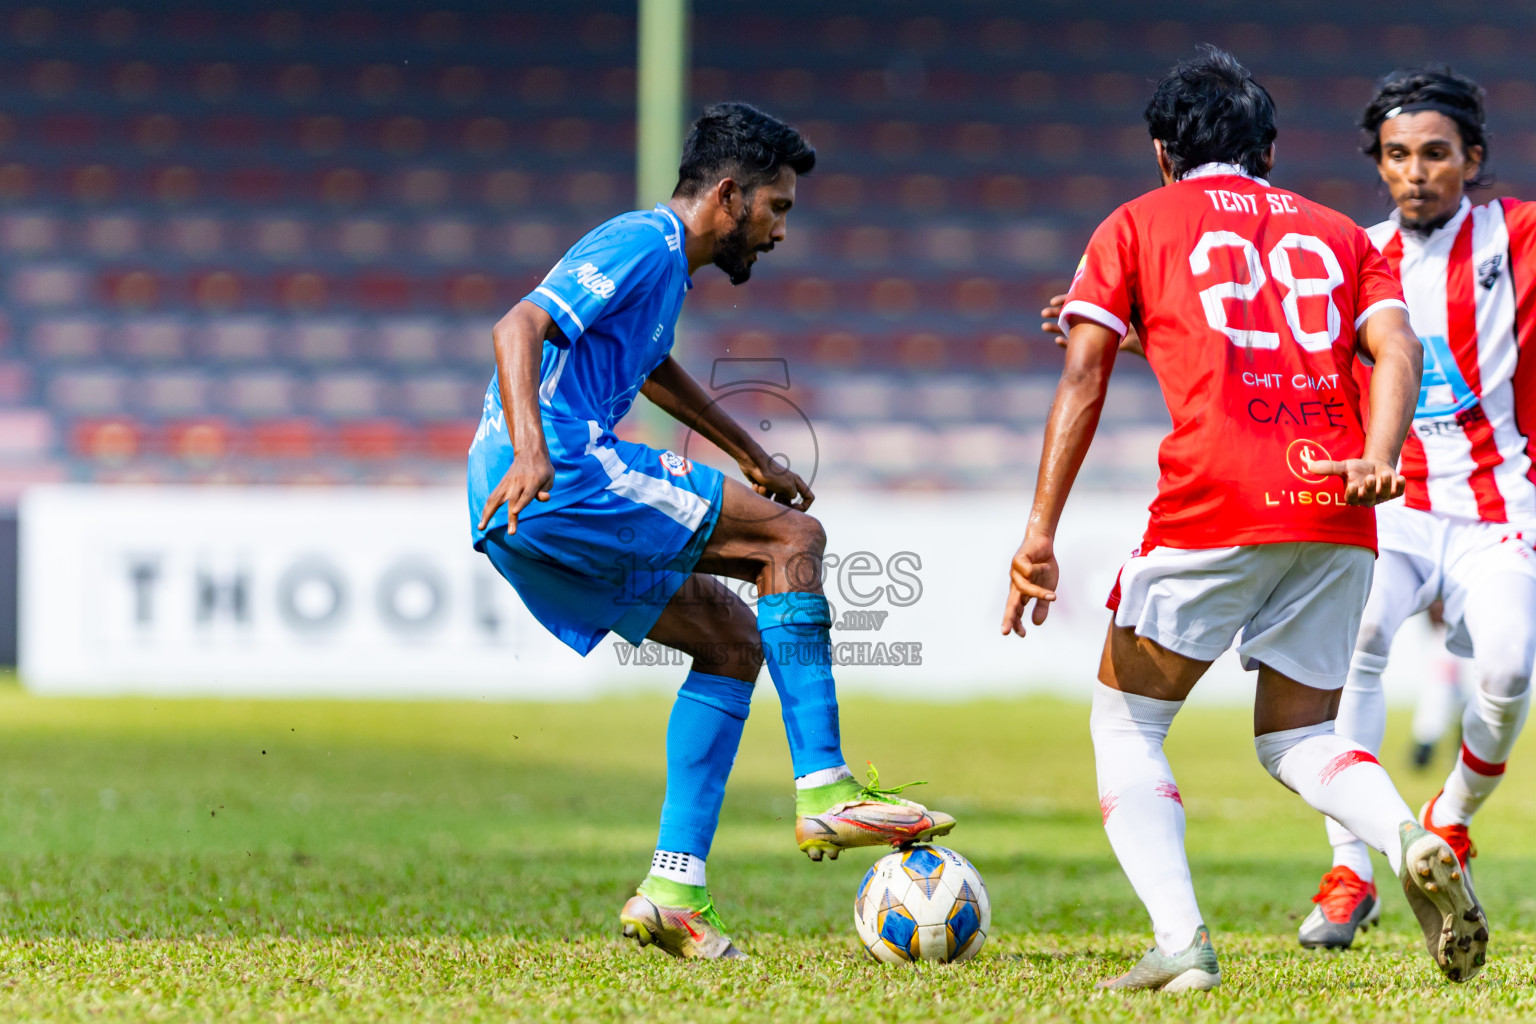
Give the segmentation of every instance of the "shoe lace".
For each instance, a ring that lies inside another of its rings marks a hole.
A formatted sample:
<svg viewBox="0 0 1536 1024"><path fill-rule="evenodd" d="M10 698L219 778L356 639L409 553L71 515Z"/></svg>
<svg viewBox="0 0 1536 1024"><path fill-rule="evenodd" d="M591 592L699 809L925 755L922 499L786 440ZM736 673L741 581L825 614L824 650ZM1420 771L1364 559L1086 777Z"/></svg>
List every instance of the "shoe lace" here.
<svg viewBox="0 0 1536 1024"><path fill-rule="evenodd" d="M726 928L717 912L711 895L707 899L704 906L693 911L692 917L702 919L722 934L726 933Z"/></svg>
<svg viewBox="0 0 1536 1024"><path fill-rule="evenodd" d="M1457 856L1464 864L1470 859L1479 855L1475 843L1471 840L1468 826L1464 824L1454 824L1446 826L1437 826L1430 829L1449 845Z"/></svg>
<svg viewBox="0 0 1536 1024"><path fill-rule="evenodd" d="M878 771L870 761L866 761L868 782L861 787L860 795L862 799L884 802L894 802L899 799L899 794L908 787L927 784L927 780L919 780L888 787L881 787L879 783L879 776Z"/></svg>
<svg viewBox="0 0 1536 1024"><path fill-rule="evenodd" d="M1360 879L1358 875L1346 867L1340 866L1334 868L1323 876L1318 893L1311 898L1313 902L1321 905L1330 918L1336 915L1346 917L1352 912L1359 900L1370 893L1370 883Z"/></svg>

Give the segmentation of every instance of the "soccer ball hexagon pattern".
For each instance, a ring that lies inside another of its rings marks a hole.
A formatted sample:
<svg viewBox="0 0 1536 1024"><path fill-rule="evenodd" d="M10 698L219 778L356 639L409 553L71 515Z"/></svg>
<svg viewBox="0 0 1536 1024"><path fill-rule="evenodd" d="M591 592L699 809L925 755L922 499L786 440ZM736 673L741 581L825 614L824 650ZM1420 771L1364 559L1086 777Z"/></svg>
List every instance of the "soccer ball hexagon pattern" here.
<svg viewBox="0 0 1536 1024"><path fill-rule="evenodd" d="M984 944L990 924L990 900L984 883L971 862L949 848L920 845L891 853L877 861L863 877L855 902L855 928L864 947L878 960L894 964L914 961L959 962L974 956Z"/></svg>

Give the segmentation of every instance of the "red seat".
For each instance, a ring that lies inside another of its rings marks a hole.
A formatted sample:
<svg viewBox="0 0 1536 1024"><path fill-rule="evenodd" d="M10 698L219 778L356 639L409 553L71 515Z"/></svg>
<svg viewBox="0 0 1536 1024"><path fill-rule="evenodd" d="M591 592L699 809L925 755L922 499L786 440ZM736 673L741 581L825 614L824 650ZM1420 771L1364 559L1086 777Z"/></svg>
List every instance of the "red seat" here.
<svg viewBox="0 0 1536 1024"><path fill-rule="evenodd" d="M360 307L371 310L399 310L408 308L411 303L411 278L405 274L384 272L361 275L356 282L356 294Z"/></svg>
<svg viewBox="0 0 1536 1024"><path fill-rule="evenodd" d="M100 461L118 463L130 460L142 452L147 438L147 429L144 425L125 418L81 420L73 424L70 431L71 450L76 454Z"/></svg>
<svg viewBox="0 0 1536 1024"><path fill-rule="evenodd" d="M817 364L827 367L846 368L856 367L860 364L862 355L862 340L858 335L841 331L824 333L816 337L812 345L813 358Z"/></svg>
<svg viewBox="0 0 1536 1024"><path fill-rule="evenodd" d="M1022 335L1011 333L998 333L990 335L983 340L981 360L986 369L1015 371L1024 369L1030 364L1031 343Z"/></svg>
<svg viewBox="0 0 1536 1024"><path fill-rule="evenodd" d="M70 178L71 198L80 203L90 205L106 203L114 198L118 190L119 176L117 171L103 164L92 164L77 169Z"/></svg>
<svg viewBox="0 0 1536 1024"><path fill-rule="evenodd" d="M938 335L926 332L909 335L900 339L897 346L897 357L903 367L916 370L941 368L947 363L949 355L949 345L946 339Z"/></svg>
<svg viewBox="0 0 1536 1024"><path fill-rule="evenodd" d="M309 459L323 453L328 447L328 438L324 429L314 421L303 419L287 419L255 423L251 429L250 450L254 456L279 459Z"/></svg>
<svg viewBox="0 0 1536 1024"><path fill-rule="evenodd" d="M477 429L477 422L463 421L426 424L420 431L420 449L422 454L429 458L446 460L463 461Z"/></svg>
<svg viewBox="0 0 1536 1024"><path fill-rule="evenodd" d="M237 202L268 205L287 198L287 182L285 173L279 168L252 166L243 166L230 170L226 183L228 197Z"/></svg>
<svg viewBox="0 0 1536 1024"><path fill-rule="evenodd" d="M241 447L236 429L226 421L219 419L196 419L172 423L165 428L162 440L168 453L177 458L192 462L205 464L222 460L236 451Z"/></svg>
<svg viewBox="0 0 1536 1024"><path fill-rule="evenodd" d="M395 459L406 453L410 447L411 436L407 428L398 421L380 419L343 424L339 429L340 453L346 457L364 460Z"/></svg>
<svg viewBox="0 0 1536 1024"><path fill-rule="evenodd" d="M151 270L136 269L124 272L110 271L103 275L102 284L109 300L118 305L132 309L151 308L157 304L165 290L162 282Z"/></svg>

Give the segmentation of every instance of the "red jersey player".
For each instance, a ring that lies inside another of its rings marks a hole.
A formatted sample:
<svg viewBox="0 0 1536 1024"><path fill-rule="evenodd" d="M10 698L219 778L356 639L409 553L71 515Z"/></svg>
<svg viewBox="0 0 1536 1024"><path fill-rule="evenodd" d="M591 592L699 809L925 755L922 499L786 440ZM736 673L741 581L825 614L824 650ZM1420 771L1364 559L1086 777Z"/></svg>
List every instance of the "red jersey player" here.
<svg viewBox="0 0 1536 1024"><path fill-rule="evenodd" d="M1372 575L1375 526L1370 506L1403 493L1395 467L1419 389L1420 352L1394 276L1361 230L1345 217L1263 181L1273 160L1274 110L1269 95L1231 55L1210 47L1164 76L1145 112L1165 186L1121 207L1095 231L1065 305L1066 367L1049 417L1035 500L1024 540L1013 560L1002 631L1024 634L1024 608L1033 599L1033 623L1044 624L1059 575L1052 542L1068 492L1094 434L1119 343L1133 324L1169 407L1174 427L1160 448L1161 478L1144 544L1121 571L1090 721L1105 830L1124 870L1151 915L1157 943L1128 973L1102 984L1111 988L1206 989L1221 980L1217 958L1195 898L1183 846L1184 812L1162 744L1172 719L1208 665L1242 633L1238 652L1258 676L1254 718L1258 757L1278 780L1384 853L1398 871L1437 964L1452 981L1472 977L1482 966L1488 933L1485 920L1450 846L1418 824L1374 755L1334 731L1332 720ZM1365 430L1350 368L1358 352L1375 363Z"/></svg>
<svg viewBox="0 0 1536 1024"><path fill-rule="evenodd" d="M1536 635L1536 470L1536 204L1504 199L1473 207L1464 192L1480 183L1487 150L1481 87L1441 65L1395 72L1381 81L1362 118L1363 144L1397 205L1391 218L1369 229L1370 238L1401 277L1413 326L1424 345L1424 374L1412 430L1401 455L1406 497L1377 509L1381 553L1337 719L1337 731L1378 752L1383 738L1386 710L1381 679L1394 636L1407 618L1442 599L1449 650L1472 659L1477 682L1462 713L1462 749L1442 789L1420 812L1421 823L1449 841L1465 866L1475 851L1467 831L1473 815L1496 787L1527 713ZM1343 825L1327 823L1335 859L1298 934L1303 946L1348 947L1357 928L1379 916L1368 851Z"/></svg>

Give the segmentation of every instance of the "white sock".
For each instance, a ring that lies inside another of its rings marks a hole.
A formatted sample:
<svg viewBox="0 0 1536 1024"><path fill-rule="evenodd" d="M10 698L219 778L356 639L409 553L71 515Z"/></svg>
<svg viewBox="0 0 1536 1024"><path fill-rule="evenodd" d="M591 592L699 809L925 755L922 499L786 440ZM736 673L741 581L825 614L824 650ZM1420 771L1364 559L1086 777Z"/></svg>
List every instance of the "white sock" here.
<svg viewBox="0 0 1536 1024"><path fill-rule="evenodd" d="M1525 720L1529 704L1532 663L1536 656L1536 581L1523 573L1499 572L1469 591L1463 617L1473 645L1478 685L1469 695L1462 719L1463 749L1434 807L1433 824L1466 824L1501 781L1504 767Z"/></svg>
<svg viewBox="0 0 1536 1024"><path fill-rule="evenodd" d="M1529 706L1529 688L1513 696L1495 696L1480 687L1470 697L1463 718L1463 743L1461 752L1444 785L1443 792L1434 804L1432 823L1438 826L1470 823L1472 817L1502 780L1506 762L1523 725Z"/></svg>
<svg viewBox="0 0 1536 1024"><path fill-rule="evenodd" d="M1348 677L1342 692L1334 731L1340 736L1352 740L1374 754L1379 754L1385 732L1387 712L1382 675L1389 661L1386 656L1357 651L1352 655Z"/></svg>
<svg viewBox="0 0 1536 1024"><path fill-rule="evenodd" d="M1324 819L1333 853L1332 867L1349 867L1363 882L1372 882L1374 877L1373 867L1368 847L1350 832L1331 818Z"/></svg>
<svg viewBox="0 0 1536 1024"><path fill-rule="evenodd" d="M1398 826L1415 818L1374 755L1358 744L1336 734L1332 721L1312 726L1263 734L1255 738L1255 748L1261 762L1277 780L1299 794L1310 806L1332 818L1386 856L1395 875L1402 861Z"/></svg>
<svg viewBox="0 0 1536 1024"><path fill-rule="evenodd" d="M1157 945L1167 954L1177 954L1189 946L1204 919L1197 904L1184 847L1185 817L1183 804L1163 748L1168 729L1183 702L1161 700L1123 693L1099 683L1095 687L1089 726L1094 745L1099 797L1106 833L1123 870L1152 918Z"/></svg>
<svg viewBox="0 0 1536 1024"><path fill-rule="evenodd" d="M832 783L853 777L853 772L845 765L820 770L795 778L795 789L808 789L828 785Z"/></svg>
<svg viewBox="0 0 1536 1024"><path fill-rule="evenodd" d="M654 853L650 873L658 877L682 884L702 887L706 885L705 859L688 853L658 850Z"/></svg>
<svg viewBox="0 0 1536 1024"><path fill-rule="evenodd" d="M1386 707L1382 675L1388 663L1388 657L1356 650L1352 656L1349 673L1341 698L1334 731L1340 736L1354 741L1373 754L1379 754L1385 731ZM1364 881L1373 881L1373 870L1367 846L1332 818L1326 818L1325 826L1330 844L1333 849L1333 866L1348 866Z"/></svg>

